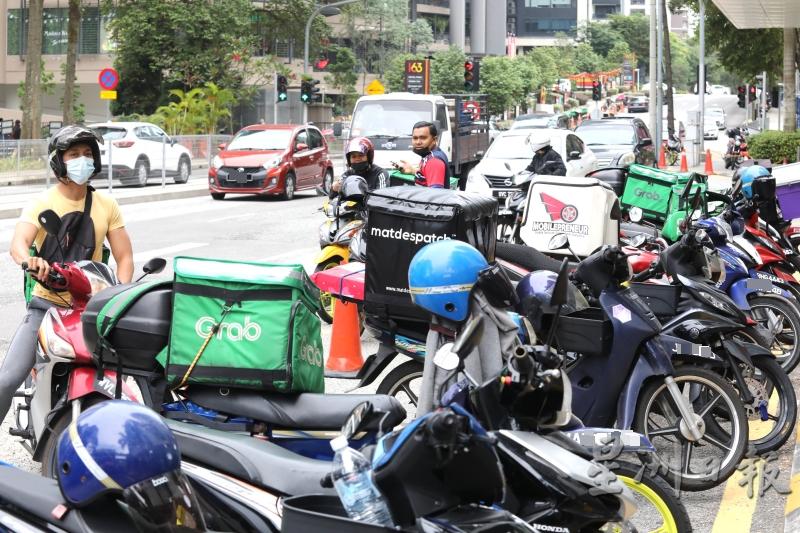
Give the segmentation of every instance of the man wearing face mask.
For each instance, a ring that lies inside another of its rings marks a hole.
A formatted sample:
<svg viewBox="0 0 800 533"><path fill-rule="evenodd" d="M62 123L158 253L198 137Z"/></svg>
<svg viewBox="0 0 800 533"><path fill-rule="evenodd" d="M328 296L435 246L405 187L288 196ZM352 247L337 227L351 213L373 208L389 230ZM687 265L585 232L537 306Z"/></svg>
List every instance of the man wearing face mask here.
<svg viewBox="0 0 800 533"><path fill-rule="evenodd" d="M450 177L449 162L445 153L437 147L438 135L438 130L435 124L427 121L421 121L413 125L412 132L412 144L413 152L421 157L420 165L416 171L412 165L404 161L400 164L400 169L407 174L415 174L416 184L433 188L449 188Z"/></svg>
<svg viewBox="0 0 800 533"><path fill-rule="evenodd" d="M88 180L101 170L99 142L103 142L92 130L78 126L68 126L61 129L51 138L48 149L50 166L59 183L45 191L24 209L15 229L9 253L17 264L27 263L37 280L46 281L51 263L87 260L102 261L103 244L107 239L117 266L117 278L124 283L130 282L133 274L133 256L131 243L116 200L97 191L88 185ZM12 339L0 370L0 422L6 416L14 393L34 365L38 329L47 309L54 306L65 306L69 304L69 294L52 292L37 284L27 308L27 314ZM49 208L62 219L62 228L58 237L48 236L38 220L38 215ZM36 250L36 256L29 255L32 244Z"/></svg>
<svg viewBox="0 0 800 533"><path fill-rule="evenodd" d="M349 141L345 152L348 168L332 185L329 195L332 198L336 196L341 189L342 184L349 176L356 175L363 177L367 184L368 190L372 190L385 187L389 185L389 179L388 175L384 169L374 163L374 148L372 143L367 137L357 137Z"/></svg>

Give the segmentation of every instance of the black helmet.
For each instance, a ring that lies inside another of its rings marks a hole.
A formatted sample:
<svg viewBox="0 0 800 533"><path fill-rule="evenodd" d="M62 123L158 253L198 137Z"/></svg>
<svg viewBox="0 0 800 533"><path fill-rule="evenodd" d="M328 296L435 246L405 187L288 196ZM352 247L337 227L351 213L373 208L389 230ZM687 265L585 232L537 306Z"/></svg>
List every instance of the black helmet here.
<svg viewBox="0 0 800 533"><path fill-rule="evenodd" d="M66 175L66 167L63 161L63 153L73 145L80 143L86 143L91 147L94 163L94 172L92 175L98 174L102 168L99 145L105 141L92 130L83 126L71 125L62 128L51 137L48 147L48 155L50 166L58 179Z"/></svg>

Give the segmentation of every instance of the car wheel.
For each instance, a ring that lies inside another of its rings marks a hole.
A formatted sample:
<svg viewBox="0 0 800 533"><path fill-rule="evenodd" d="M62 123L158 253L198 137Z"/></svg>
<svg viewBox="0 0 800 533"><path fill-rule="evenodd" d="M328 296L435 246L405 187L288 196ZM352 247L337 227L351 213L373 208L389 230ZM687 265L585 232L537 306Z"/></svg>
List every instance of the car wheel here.
<svg viewBox="0 0 800 533"><path fill-rule="evenodd" d="M189 179L191 172L191 163L188 157L184 155L185 156L181 156L178 166L178 173L174 180L175 184L180 184L187 183Z"/></svg>
<svg viewBox="0 0 800 533"><path fill-rule="evenodd" d="M290 201L294 198L295 190L295 176L289 172L286 177L284 192L281 196L283 200Z"/></svg>
<svg viewBox="0 0 800 533"><path fill-rule="evenodd" d="M225 197L225 193L217 193L214 192L210 193L211 197L215 200L223 200Z"/></svg>
<svg viewBox="0 0 800 533"><path fill-rule="evenodd" d="M330 193L332 185L333 179L333 169L328 169L325 174L323 180L322 184L321 189L318 189L318 194L321 196L326 196Z"/></svg>
<svg viewBox="0 0 800 533"><path fill-rule="evenodd" d="M149 164L146 158L142 158L137 161L134 170L134 175L136 178L135 184L140 187L146 186L149 175Z"/></svg>

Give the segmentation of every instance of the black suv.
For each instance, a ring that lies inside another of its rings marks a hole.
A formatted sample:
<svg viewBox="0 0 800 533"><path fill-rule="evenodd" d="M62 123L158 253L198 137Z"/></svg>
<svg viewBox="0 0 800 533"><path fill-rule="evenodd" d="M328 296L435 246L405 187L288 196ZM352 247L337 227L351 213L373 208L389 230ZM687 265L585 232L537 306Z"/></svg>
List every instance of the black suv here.
<svg viewBox="0 0 800 533"><path fill-rule="evenodd" d="M651 166L656 162L656 153L651 135L646 125L641 119L632 117L612 117L584 122L574 130L597 157L599 167L615 167L626 166L634 163Z"/></svg>

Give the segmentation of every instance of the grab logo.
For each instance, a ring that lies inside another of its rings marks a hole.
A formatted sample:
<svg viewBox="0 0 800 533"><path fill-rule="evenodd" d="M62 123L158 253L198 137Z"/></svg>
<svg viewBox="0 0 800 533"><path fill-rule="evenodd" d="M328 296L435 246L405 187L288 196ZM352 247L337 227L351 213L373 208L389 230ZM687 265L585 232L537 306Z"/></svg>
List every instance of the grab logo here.
<svg viewBox="0 0 800 533"><path fill-rule="evenodd" d="M644 197L651 200L658 201L662 198L655 192L645 190L637 187L634 191L634 195L637 197Z"/></svg>
<svg viewBox="0 0 800 533"><path fill-rule="evenodd" d="M323 356L322 351L318 349L315 345L306 342L305 339L301 339L301 349L299 355L300 360L304 361L310 365L322 368L323 364Z"/></svg>
<svg viewBox="0 0 800 533"><path fill-rule="evenodd" d="M226 338L233 342L239 342L244 340L252 342L260 338L262 331L261 327L256 323L250 321L250 317L245 317L243 324L232 322L222 322L217 332L216 337L220 340ZM202 338L207 337L214 327L217 322L211 317L206 316L200 318L195 325L195 333Z"/></svg>

